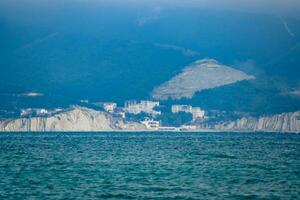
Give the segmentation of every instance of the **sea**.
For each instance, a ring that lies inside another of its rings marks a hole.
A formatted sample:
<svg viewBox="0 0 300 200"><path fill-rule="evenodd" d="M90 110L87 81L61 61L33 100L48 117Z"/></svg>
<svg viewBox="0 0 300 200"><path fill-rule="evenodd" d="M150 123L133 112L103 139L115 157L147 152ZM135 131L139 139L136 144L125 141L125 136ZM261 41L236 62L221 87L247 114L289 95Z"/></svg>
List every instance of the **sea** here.
<svg viewBox="0 0 300 200"><path fill-rule="evenodd" d="M52 199L300 199L300 134L259 133L181 133L141 132L63 133L0 133L0 199L39 199L43 200Z"/></svg>

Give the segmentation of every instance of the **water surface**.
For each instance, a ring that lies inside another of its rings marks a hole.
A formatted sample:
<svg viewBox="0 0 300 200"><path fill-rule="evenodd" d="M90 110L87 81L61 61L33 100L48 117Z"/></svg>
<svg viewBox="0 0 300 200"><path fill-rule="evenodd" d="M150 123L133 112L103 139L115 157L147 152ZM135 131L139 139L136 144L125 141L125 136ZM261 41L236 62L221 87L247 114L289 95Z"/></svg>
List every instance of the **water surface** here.
<svg viewBox="0 0 300 200"><path fill-rule="evenodd" d="M96 133L1 133L0 138L0 199L159 199L300 199L300 135L292 134L251 133Z"/></svg>

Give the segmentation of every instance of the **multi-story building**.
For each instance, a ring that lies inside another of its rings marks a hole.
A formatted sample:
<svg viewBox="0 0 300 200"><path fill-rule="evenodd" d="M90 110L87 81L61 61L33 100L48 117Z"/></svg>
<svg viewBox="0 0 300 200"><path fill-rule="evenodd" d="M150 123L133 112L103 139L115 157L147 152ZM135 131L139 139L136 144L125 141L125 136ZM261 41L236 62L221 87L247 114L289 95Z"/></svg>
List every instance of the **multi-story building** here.
<svg viewBox="0 0 300 200"><path fill-rule="evenodd" d="M125 111L132 114L138 114L142 112L144 112L153 115L159 115L162 113L158 111L153 110L155 109L154 108L160 105L159 102L155 101L142 101L139 103L138 103L135 101L128 101L126 102L125 103Z"/></svg>
<svg viewBox="0 0 300 200"><path fill-rule="evenodd" d="M202 111L200 107L193 107L192 110L193 121L197 120L198 119L204 118L205 112L203 109Z"/></svg>
<svg viewBox="0 0 300 200"><path fill-rule="evenodd" d="M193 107L189 105L172 105L171 109L172 113L176 113L180 112L191 113L193 117L193 121L197 120L195 119L203 118L205 114L205 111L201 110L201 108L199 107Z"/></svg>
<svg viewBox="0 0 300 200"><path fill-rule="evenodd" d="M176 113L181 112L191 113L192 111L192 106L188 105L172 105L171 109L172 111L172 113Z"/></svg>

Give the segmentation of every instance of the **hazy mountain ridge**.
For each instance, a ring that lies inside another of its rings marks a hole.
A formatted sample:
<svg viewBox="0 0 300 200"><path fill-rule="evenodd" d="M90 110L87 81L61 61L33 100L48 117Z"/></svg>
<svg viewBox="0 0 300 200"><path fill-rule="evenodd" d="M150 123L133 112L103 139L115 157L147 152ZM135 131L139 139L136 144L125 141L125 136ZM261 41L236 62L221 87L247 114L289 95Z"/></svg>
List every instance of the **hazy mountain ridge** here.
<svg viewBox="0 0 300 200"><path fill-rule="evenodd" d="M51 109L59 107L64 108L79 103L81 99L87 99L91 101L113 101L119 103L132 99L148 99L152 90L171 79L196 60L204 58L213 58L225 65L255 76L256 80L242 81L195 93L194 97L184 102L170 102L198 106L206 110L210 109L249 112L254 112L258 115L267 114L275 114L300 110L300 97L294 92L299 86L298 70L300 62L299 58L300 26L299 20L283 16L279 18L273 15L266 15L225 11L190 9L163 8L159 13L159 17L142 24L136 23L142 19L149 19L147 13L153 11L151 7L140 8L136 7L86 7L77 6L60 8L54 12L43 12L43 17L37 18L36 12L29 13L14 22L0 16L0 65L2 66L0 76L0 118L9 118L16 117L22 108L42 108ZM29 97L20 95L29 92L43 93L44 96ZM293 36L287 30L283 24L287 24Z"/></svg>

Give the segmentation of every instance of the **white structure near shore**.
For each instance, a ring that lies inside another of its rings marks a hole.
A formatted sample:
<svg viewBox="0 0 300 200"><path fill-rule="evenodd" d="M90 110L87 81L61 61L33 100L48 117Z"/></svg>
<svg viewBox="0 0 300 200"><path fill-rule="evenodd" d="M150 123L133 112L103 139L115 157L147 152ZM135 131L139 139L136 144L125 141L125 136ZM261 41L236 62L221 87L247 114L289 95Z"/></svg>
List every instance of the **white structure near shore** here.
<svg viewBox="0 0 300 200"><path fill-rule="evenodd" d="M141 121L142 125L143 123L147 129L152 130L159 130L160 126L160 122L158 121L156 121L152 119L147 118L143 121Z"/></svg>

